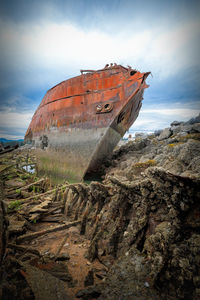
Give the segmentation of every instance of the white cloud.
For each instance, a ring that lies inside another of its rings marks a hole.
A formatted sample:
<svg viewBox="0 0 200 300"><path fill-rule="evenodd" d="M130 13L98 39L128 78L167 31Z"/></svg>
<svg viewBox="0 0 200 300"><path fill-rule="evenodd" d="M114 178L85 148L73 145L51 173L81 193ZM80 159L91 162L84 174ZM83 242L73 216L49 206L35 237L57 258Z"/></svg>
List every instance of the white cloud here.
<svg viewBox="0 0 200 300"><path fill-rule="evenodd" d="M155 113L160 115L164 115L172 117L176 116L177 117L187 119L192 117L196 115L197 115L197 110L193 109L183 108L177 108L173 109L173 108L171 109L146 109L142 111L144 115L145 113L150 114Z"/></svg>
<svg viewBox="0 0 200 300"><path fill-rule="evenodd" d="M132 126L130 130L146 130L153 131L158 129L162 129L170 126L170 123L176 120L179 121L187 121L192 118L197 116L199 114L200 110L198 110L187 108L183 108L179 107L181 108L171 108L163 109L165 108L149 109L141 109L139 116L135 122Z"/></svg>
<svg viewBox="0 0 200 300"><path fill-rule="evenodd" d="M69 23L58 23L46 22L35 25L29 24L18 25L14 26L8 23L2 23L0 24L3 29L1 40L1 56L3 60L13 68L21 70L39 70L44 69L57 75L62 72L66 74L78 73L80 68L101 68L108 62L114 62L128 64L143 70L151 70L157 76L163 78L183 68L192 63L193 56L188 53L195 38L200 24L196 22L185 24L184 26L180 25L172 31L166 27L155 27L151 28L146 25L138 31L134 31L134 26L130 22L130 27L122 29L122 31L114 34L108 33L95 29L87 31Z"/></svg>
<svg viewBox="0 0 200 300"><path fill-rule="evenodd" d="M8 112L0 112L0 127L9 129L12 128L13 130L20 129L24 130L29 127L28 126L30 122L33 115L33 113L24 113L12 112L6 111Z"/></svg>

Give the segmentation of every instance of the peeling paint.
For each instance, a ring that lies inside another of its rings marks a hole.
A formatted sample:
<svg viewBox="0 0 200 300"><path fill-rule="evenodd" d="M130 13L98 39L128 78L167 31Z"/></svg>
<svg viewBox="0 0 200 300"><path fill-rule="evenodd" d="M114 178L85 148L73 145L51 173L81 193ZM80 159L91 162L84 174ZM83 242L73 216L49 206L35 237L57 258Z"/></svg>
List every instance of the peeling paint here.
<svg viewBox="0 0 200 300"><path fill-rule="evenodd" d="M37 148L41 148L41 140L44 135L47 139L49 144L45 147L47 151L59 151L59 155L65 154L65 160L67 153L74 153L75 159L81 157L81 160L85 162L82 167L81 175L86 173L88 166L95 166L95 170L101 162L103 158L108 156L116 145L119 140L134 122L140 110L143 97L143 92L146 87L145 79L151 73L140 73L139 71L124 67L120 65L112 64L100 70L81 70L81 75L62 82L49 90L44 97L33 117L25 136L25 141L34 142ZM82 146L81 141L78 145L79 149L77 149L77 140L81 136L86 137L88 144L88 149ZM112 128L112 134L108 133L108 128ZM105 147L100 147L102 142ZM91 158L95 157L95 161Z"/></svg>

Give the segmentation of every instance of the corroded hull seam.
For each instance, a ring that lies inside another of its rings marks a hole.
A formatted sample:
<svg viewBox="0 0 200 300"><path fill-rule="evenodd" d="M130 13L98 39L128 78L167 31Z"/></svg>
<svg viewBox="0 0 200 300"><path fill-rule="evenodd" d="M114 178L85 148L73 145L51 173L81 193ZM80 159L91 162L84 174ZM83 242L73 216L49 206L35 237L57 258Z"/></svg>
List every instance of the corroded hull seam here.
<svg viewBox="0 0 200 300"><path fill-rule="evenodd" d="M87 174L98 172L103 160L110 155L120 139L134 122L138 115L143 97L143 92L146 87L145 79L150 73L141 73L130 68L125 68L119 65L109 67L107 65L104 69L85 73L85 75L83 70L81 75L62 82L48 91L34 115L25 136L25 141L33 143L36 147L36 153L39 160L38 167L40 170L44 169L48 174L66 179L70 177L74 180L80 180Z"/></svg>

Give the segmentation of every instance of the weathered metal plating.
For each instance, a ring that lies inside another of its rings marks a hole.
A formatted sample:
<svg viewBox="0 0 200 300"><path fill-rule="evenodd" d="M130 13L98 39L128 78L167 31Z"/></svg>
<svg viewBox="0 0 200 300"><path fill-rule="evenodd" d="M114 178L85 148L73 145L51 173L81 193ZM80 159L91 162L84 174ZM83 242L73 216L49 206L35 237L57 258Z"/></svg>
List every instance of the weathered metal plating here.
<svg viewBox="0 0 200 300"><path fill-rule="evenodd" d="M81 75L64 81L52 88L47 92L35 113L25 136L25 140L35 143L36 147L46 150L46 154L51 151L56 152L66 157L69 156L71 161L75 158L82 162L80 169L80 177L84 177L85 173L94 171L98 168L105 156L107 157L112 151L116 144L136 119L141 107L141 101L143 97L143 90L147 87L145 80L150 73L142 73L130 67L126 68L120 65L115 64L107 65L103 69L97 70L81 70Z"/></svg>

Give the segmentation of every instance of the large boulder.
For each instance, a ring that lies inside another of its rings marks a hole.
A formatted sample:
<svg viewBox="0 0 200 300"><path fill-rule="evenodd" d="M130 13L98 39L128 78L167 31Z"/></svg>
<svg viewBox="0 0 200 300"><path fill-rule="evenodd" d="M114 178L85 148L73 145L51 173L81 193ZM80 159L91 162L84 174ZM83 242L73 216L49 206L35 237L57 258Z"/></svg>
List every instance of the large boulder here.
<svg viewBox="0 0 200 300"><path fill-rule="evenodd" d="M177 159L178 159L187 165L189 165L193 159L199 156L200 156L200 143L199 141L195 141L191 139L186 142L188 143L183 144L181 148L179 153L177 153Z"/></svg>
<svg viewBox="0 0 200 300"><path fill-rule="evenodd" d="M188 121L184 123L188 124L191 124L200 123L200 114L194 118L192 118Z"/></svg>
<svg viewBox="0 0 200 300"><path fill-rule="evenodd" d="M200 131L200 123L196 123L193 125L193 129L194 131L199 133Z"/></svg>
<svg viewBox="0 0 200 300"><path fill-rule="evenodd" d="M183 124L183 122L179 121L174 121L169 125L172 126L177 126Z"/></svg>
<svg viewBox="0 0 200 300"><path fill-rule="evenodd" d="M180 125L174 126L171 127L171 131L173 132L173 135L177 135L176 134L180 135L196 133L200 132L200 123L190 124L185 123Z"/></svg>
<svg viewBox="0 0 200 300"><path fill-rule="evenodd" d="M165 128L160 134L158 137L158 139L159 141L167 139L172 135L172 130L169 128Z"/></svg>

